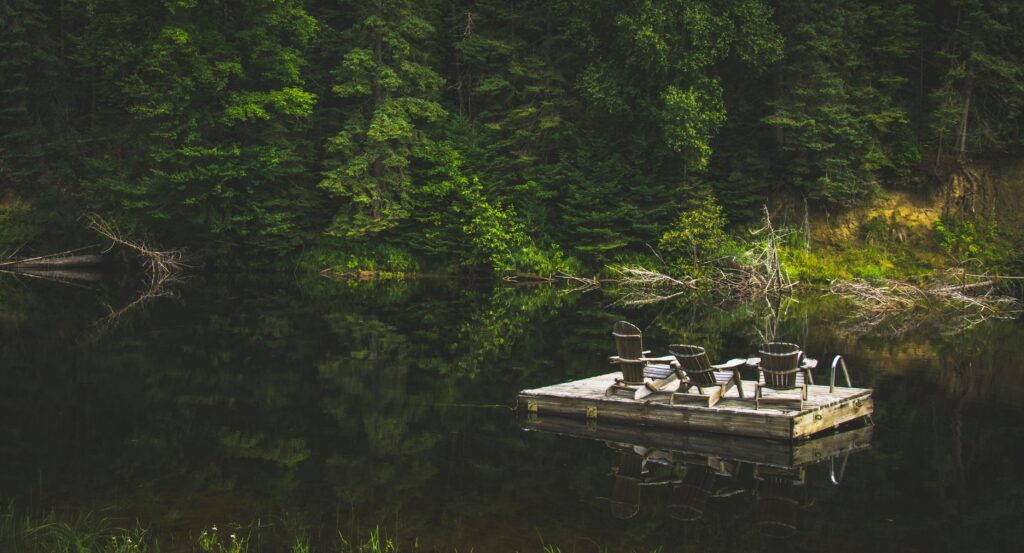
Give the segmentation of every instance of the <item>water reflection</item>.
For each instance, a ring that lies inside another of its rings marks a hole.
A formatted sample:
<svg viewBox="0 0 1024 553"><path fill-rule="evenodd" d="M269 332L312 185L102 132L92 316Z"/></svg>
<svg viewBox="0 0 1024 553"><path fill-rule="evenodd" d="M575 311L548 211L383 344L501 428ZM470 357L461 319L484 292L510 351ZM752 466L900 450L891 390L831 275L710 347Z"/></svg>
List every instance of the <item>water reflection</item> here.
<svg viewBox="0 0 1024 553"><path fill-rule="evenodd" d="M799 532L803 521L802 511L814 505L815 498L808 485L808 472L816 469L819 477L837 486L842 483L850 455L870 448L874 427L871 423L858 423L802 441L788 442L734 436L639 427L609 422L581 421L559 417L542 417L532 414L523 419L524 429L553 434L571 439L601 442L615 453L610 473L611 484L609 496L596 498L607 502L611 516L620 520L632 519L643 513L650 517L698 523L712 504L728 498L741 497L746 504L738 508L755 512L753 525L761 535L771 537L790 537ZM736 521L739 528L746 525Z"/></svg>
<svg viewBox="0 0 1024 553"><path fill-rule="evenodd" d="M403 541L439 550L540 551L547 545L569 550L650 550L687 542L697 549L756 549L772 520L797 527L793 538L840 550L900 543L941 550L977 545L964 536L981 534L983 549L1004 551L1024 542L1014 523L1022 514L1022 381L1013 362L1024 350L1024 324L1002 321L954 335L928 332L897 337L848 335L836 314L812 297L776 312L769 325L774 339L797 342L822 360L842 352L849 359L855 385L876 388L875 436L858 440L873 447L851 457L843 487L830 484L830 457L815 457L815 449L752 446L716 437L622 433L594 441L520 430L511 405L519 390L608 372L609 328L618 319L636 320L652 350L683 341L703 343L715 359L742 355L764 338L766 314L760 306L662 305L627 311L596 294L564 294L552 287L521 289L428 281L386 284L197 276L181 288L179 301L156 300L130 312L106 333L94 331L109 309L131 301L133 290L105 280L86 288L0 278L0 499L27 510L78 514L97 511L128 526L137 519L158 535L187 534L214 522L273 521L272 531L286 545L295 529L332 537L339 522L386 526ZM804 476L780 471L806 466Z"/></svg>

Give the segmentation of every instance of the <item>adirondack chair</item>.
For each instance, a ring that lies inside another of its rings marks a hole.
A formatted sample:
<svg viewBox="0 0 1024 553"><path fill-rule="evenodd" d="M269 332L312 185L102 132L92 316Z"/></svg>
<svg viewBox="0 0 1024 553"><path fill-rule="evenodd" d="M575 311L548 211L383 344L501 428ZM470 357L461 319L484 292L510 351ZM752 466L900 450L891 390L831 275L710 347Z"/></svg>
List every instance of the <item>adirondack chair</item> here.
<svg viewBox="0 0 1024 553"><path fill-rule="evenodd" d="M771 342L763 345L759 353L762 357L754 359L758 367L759 378L755 388L755 409L759 409L760 403L767 401L772 402L780 401L791 402L796 401L802 411L803 401L807 399L807 385L814 382L810 370L816 366L817 362L811 359L805 359L803 353L796 344L780 342ZM795 400L790 397L764 397L762 392L765 388L778 391L785 391L796 390L800 391L799 399Z"/></svg>
<svg viewBox="0 0 1024 553"><path fill-rule="evenodd" d="M678 373L671 364L675 359L672 355L660 357L646 357L651 351L643 349L642 332L634 325L625 321L618 321L613 327L613 335L618 355L609 358L610 363L620 365L622 376L606 393L611 393L618 388L643 387L637 390L635 399L640 399L678 378ZM650 378L654 382L647 382L646 378Z"/></svg>
<svg viewBox="0 0 1024 553"><path fill-rule="evenodd" d="M708 407L714 406L726 393L731 387L736 386L740 397L744 397L739 368L747 363L745 359L734 359L722 364L712 365L703 347L680 344L669 345L669 349L688 378L689 383L681 383L677 392L672 394L670 398L671 405L681 400L706 402ZM698 393L689 392L692 387L697 387Z"/></svg>

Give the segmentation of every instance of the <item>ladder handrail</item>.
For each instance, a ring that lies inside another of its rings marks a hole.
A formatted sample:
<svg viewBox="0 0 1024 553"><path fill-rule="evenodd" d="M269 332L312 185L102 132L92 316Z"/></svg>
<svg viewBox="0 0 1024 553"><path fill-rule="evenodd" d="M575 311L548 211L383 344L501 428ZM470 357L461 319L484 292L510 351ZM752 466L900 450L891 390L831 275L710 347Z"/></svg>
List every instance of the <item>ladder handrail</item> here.
<svg viewBox="0 0 1024 553"><path fill-rule="evenodd" d="M846 387L852 387L849 373L842 355L836 355L831 365L830 382L830 393L834 392L835 388L835 375L837 366L841 366L846 382Z"/></svg>

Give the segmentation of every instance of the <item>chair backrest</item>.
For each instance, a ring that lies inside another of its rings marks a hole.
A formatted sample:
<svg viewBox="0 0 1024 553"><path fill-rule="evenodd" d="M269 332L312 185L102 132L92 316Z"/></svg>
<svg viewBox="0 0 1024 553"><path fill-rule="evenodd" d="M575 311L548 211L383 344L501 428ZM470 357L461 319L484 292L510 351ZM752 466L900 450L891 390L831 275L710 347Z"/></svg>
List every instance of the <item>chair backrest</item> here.
<svg viewBox="0 0 1024 553"><path fill-rule="evenodd" d="M640 359L643 355L642 332L634 325L625 321L617 321L613 327L613 334L615 341L618 357L623 360Z"/></svg>
<svg viewBox="0 0 1024 553"><path fill-rule="evenodd" d="M797 344L779 342L764 343L759 352L761 357L760 366L764 375L765 386L772 389L794 389L797 384L797 374L802 352Z"/></svg>
<svg viewBox="0 0 1024 553"><path fill-rule="evenodd" d="M699 346L679 344L673 344L668 347L670 352L676 359L689 378L691 382L699 387L709 387L716 385L716 378L709 359L704 348Z"/></svg>

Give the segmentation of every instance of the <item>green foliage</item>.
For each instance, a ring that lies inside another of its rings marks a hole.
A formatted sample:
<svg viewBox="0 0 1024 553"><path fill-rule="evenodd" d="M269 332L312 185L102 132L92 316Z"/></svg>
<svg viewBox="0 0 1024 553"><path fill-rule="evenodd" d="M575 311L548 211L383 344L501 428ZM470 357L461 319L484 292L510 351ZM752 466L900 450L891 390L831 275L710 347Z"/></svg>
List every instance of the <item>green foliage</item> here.
<svg viewBox="0 0 1024 553"><path fill-rule="evenodd" d="M67 98L59 85L59 73L65 69L58 55L58 45L49 29L53 24L50 13L41 2L34 0L2 0L0 4L0 188L27 193L51 193L56 180L65 177L67 148L64 142L65 122L60 111Z"/></svg>
<svg viewBox="0 0 1024 553"><path fill-rule="evenodd" d="M721 75L733 64L736 70L755 73L779 59L782 42L766 4L757 1L689 2L665 0L626 4L619 2L571 2L568 30L584 56L576 81L586 112L578 132L579 147L565 176L567 182L565 232L572 244L593 259L604 261L628 252L640 252L663 234L678 206L679 190L687 186L688 175L706 170L712 157L712 140L727 118Z"/></svg>
<svg viewBox="0 0 1024 553"><path fill-rule="evenodd" d="M692 189L709 191L732 224L752 221L770 196L804 196L812 208L845 206L870 197L886 185L915 180L953 154L959 161L1020 154L1024 121L1024 7L1012 0L913 2L882 0L768 2L764 0L569 0L511 3L499 0L254 1L0 0L0 230L0 248L29 240L36 246L79 240L78 215L96 211L128 232L218 263L234 253L281 267L296 259L304 266L397 272L420 269L551 274L575 264L591 268L646 256L662 238L669 254L695 256L687 221L676 221Z"/></svg>
<svg viewBox="0 0 1024 553"><path fill-rule="evenodd" d="M247 538L240 537L235 533L231 533L227 536L223 536L223 531L219 534L215 525L209 530L205 529L201 531L198 540L199 549L203 553L245 553L249 550Z"/></svg>
<svg viewBox="0 0 1024 553"><path fill-rule="evenodd" d="M934 224L935 237L945 253L957 262L971 261L996 268L1004 266L1020 248L1004 237L993 215L972 217L944 214Z"/></svg>
<svg viewBox="0 0 1024 553"><path fill-rule="evenodd" d="M723 246L727 238L725 227L727 222L722 209L711 194L704 194L691 201L688 209L682 212L669 231L662 235L659 245L660 250L676 258L684 258L692 264L696 264L714 254Z"/></svg>
<svg viewBox="0 0 1024 553"><path fill-rule="evenodd" d="M299 151L303 141L293 133L311 115L316 96L304 89L302 49L311 39L318 26L297 1L258 1L238 5L218 2L169 4L157 10L145 5L101 5L94 25L108 25L114 16L105 10L125 11L136 19L117 19L117 34L132 36L122 25L143 24L153 32L129 45L119 41L120 36L100 36L97 28L92 49L83 52L91 64L102 64L111 49L131 48L133 56L109 69L136 127L127 140L141 140L142 150L127 159L93 165L98 175L87 183L87 196L95 206L130 227L154 230L180 244L214 240L222 248L237 243L281 251L295 246L307 235L303 214L311 208L312 190L304 184L307 169Z"/></svg>
<svg viewBox="0 0 1024 553"><path fill-rule="evenodd" d="M12 255L18 250L40 234L39 217L26 203L10 197L0 205L0 260Z"/></svg>
<svg viewBox="0 0 1024 553"><path fill-rule="evenodd" d="M340 125L340 130L328 142L328 167L320 187L345 200L327 231L332 235L357 237L391 228L410 215L410 198L414 188L415 162L422 159L431 142L423 127L444 117L446 113L437 100L444 79L430 66L424 45L434 32L433 26L421 16L416 3L405 0L386 0L378 3L353 2L356 23L342 31L347 43L351 46L334 72L336 79L331 91L340 99L347 115Z"/></svg>
<svg viewBox="0 0 1024 553"><path fill-rule="evenodd" d="M109 520L89 514L78 516L71 519L62 518L51 512L43 516L32 516L17 512L12 503L8 503L0 508L0 549L30 553L157 553L161 550L157 541L150 539L148 531L142 528L126 529L113 527Z"/></svg>
<svg viewBox="0 0 1024 553"><path fill-rule="evenodd" d="M781 178L813 199L838 203L873 195L883 177L900 177L907 174L920 158L911 128L907 100L913 93L903 65L915 53L916 33L920 25L912 5L902 3L862 1L841 4L820 0L805 0L787 4L779 11L782 30L787 37L785 58L778 75L780 94L770 103L774 112L763 120L779 130L777 146L787 153Z"/></svg>
<svg viewBox="0 0 1024 553"><path fill-rule="evenodd" d="M982 1L978 0L950 0L948 10L956 16L935 21L937 34L944 38L931 61L941 82L930 94L929 118L934 135L929 140L941 152L950 152L961 158L994 153L1010 152L1024 144L1020 128L1024 121L1024 41L1019 30L1024 23L1024 4L1011 0Z"/></svg>
<svg viewBox="0 0 1024 553"><path fill-rule="evenodd" d="M297 263L300 268L313 272L328 269L340 273L350 273L371 272L392 275L402 275L416 272L420 267L410 250L396 245L386 244L371 245L366 243L325 240L316 247L306 251L299 255Z"/></svg>
<svg viewBox="0 0 1024 553"><path fill-rule="evenodd" d="M560 250L554 245L547 252L535 243L526 231L515 210L487 198L484 187L476 177L469 178L463 174L461 157L446 144L433 149L433 158L437 164L430 185L423 187L417 198L417 204L422 208L416 218L421 237L411 242L429 255L443 259L454 251L459 251L461 255L454 261L465 268L484 268L497 273L504 273L520 270L549 275L565 268Z"/></svg>

